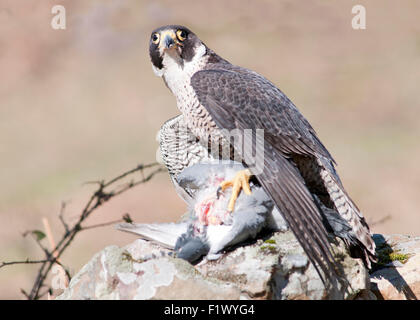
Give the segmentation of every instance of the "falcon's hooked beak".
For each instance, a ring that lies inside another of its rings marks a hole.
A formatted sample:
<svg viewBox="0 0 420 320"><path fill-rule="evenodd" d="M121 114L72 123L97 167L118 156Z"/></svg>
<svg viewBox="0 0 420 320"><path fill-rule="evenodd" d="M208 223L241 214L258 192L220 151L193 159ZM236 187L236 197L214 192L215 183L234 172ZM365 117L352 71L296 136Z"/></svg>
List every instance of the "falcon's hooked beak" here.
<svg viewBox="0 0 420 320"><path fill-rule="evenodd" d="M164 51L176 49L182 46L182 42L178 41L176 34L173 30L166 30L162 32L161 32L160 36L161 40L159 44L159 50Z"/></svg>

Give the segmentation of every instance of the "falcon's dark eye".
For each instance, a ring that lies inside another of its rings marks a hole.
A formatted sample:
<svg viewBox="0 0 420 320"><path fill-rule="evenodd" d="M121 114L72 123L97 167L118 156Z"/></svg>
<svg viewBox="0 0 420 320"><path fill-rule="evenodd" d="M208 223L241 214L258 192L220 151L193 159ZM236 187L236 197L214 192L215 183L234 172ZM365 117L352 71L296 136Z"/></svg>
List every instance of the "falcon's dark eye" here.
<svg viewBox="0 0 420 320"><path fill-rule="evenodd" d="M160 40L159 34L155 33L152 35L152 41L154 44L158 44L159 42L159 38Z"/></svg>
<svg viewBox="0 0 420 320"><path fill-rule="evenodd" d="M184 41L186 39L187 35L186 31L184 30L178 30L176 33L177 36L180 41Z"/></svg>

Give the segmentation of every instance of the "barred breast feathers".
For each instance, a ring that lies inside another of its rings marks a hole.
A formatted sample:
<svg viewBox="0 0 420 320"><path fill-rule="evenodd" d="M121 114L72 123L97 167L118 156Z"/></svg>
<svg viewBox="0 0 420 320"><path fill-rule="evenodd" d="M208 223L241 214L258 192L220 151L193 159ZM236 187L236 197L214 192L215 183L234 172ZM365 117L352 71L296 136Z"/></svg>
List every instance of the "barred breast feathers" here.
<svg viewBox="0 0 420 320"><path fill-rule="evenodd" d="M207 149L199 143L197 138L188 128L184 120L183 115L179 115L165 122L159 131L158 138L160 146L161 157L171 176L175 176L181 172L185 168L202 161L210 158Z"/></svg>

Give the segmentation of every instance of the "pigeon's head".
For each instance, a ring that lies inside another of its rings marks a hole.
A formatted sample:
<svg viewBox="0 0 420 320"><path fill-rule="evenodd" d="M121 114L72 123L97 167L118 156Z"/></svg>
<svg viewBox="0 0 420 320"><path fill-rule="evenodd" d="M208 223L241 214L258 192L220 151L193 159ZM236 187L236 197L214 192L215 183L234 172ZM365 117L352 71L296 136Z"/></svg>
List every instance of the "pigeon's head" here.
<svg viewBox="0 0 420 320"><path fill-rule="evenodd" d="M168 25L155 29L151 34L149 45L149 52L153 68L156 74L160 76L164 75L167 70L174 66L178 68L182 69L191 62L204 56L207 52L207 48L195 34L186 27L178 25Z"/></svg>

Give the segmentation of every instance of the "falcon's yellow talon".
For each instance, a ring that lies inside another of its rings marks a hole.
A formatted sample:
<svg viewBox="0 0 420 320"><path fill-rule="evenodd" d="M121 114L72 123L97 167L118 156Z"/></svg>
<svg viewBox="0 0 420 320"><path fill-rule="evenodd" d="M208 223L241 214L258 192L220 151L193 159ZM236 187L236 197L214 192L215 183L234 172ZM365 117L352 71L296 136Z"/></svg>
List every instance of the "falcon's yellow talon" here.
<svg viewBox="0 0 420 320"><path fill-rule="evenodd" d="M220 185L219 187L221 188L221 191L223 191L229 187L233 187L233 182L228 180L229 181L223 181Z"/></svg>
<svg viewBox="0 0 420 320"><path fill-rule="evenodd" d="M232 187L232 194L228 206L228 211L233 212L235 204L241 190L242 188L246 194L251 196L251 190L249 184L249 180L252 175L248 169L238 171L235 176L232 180L223 181L218 187L223 191L228 187Z"/></svg>

